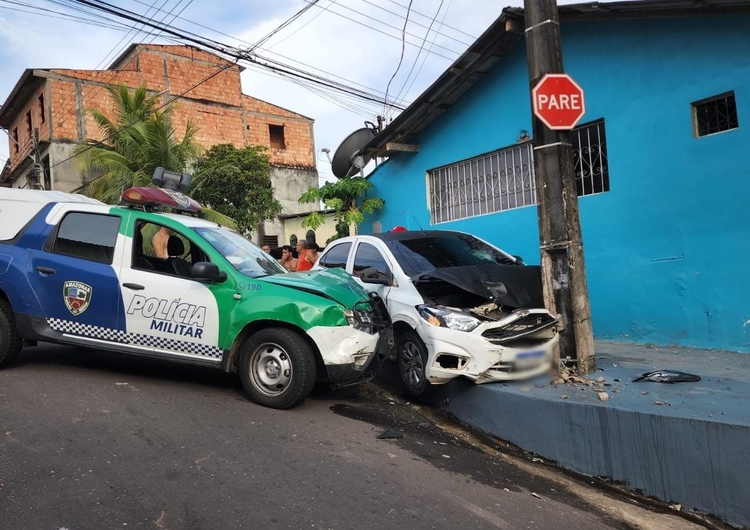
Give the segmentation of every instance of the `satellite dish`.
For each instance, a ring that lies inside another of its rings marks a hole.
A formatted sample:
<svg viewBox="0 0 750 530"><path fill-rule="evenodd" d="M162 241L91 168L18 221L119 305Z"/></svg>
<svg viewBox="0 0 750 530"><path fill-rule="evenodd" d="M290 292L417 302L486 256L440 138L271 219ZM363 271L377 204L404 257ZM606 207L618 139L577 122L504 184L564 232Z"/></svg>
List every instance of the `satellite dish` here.
<svg viewBox="0 0 750 530"><path fill-rule="evenodd" d="M370 160L370 157L360 152L377 134L377 130L373 128L365 127L352 132L339 146L333 157L331 165L333 174L339 179L351 177L365 167Z"/></svg>

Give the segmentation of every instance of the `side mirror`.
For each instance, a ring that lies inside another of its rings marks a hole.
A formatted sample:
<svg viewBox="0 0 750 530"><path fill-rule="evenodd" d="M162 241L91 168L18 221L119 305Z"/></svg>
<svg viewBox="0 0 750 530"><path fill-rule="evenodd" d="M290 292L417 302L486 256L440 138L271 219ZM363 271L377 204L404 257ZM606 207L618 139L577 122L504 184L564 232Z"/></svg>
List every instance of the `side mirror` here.
<svg viewBox="0 0 750 530"><path fill-rule="evenodd" d="M360 279L363 283L385 285L391 285L392 281L392 274L389 273L386 277L382 277L380 273L374 268L367 268L362 271Z"/></svg>
<svg viewBox="0 0 750 530"><path fill-rule="evenodd" d="M219 268L215 263L207 262L198 262L193 264L191 274L192 278L200 280L214 281L220 283L224 282L227 278L227 274L219 269Z"/></svg>
<svg viewBox="0 0 750 530"><path fill-rule="evenodd" d="M524 262L521 256L515 255L513 255L514 260L515 259L522 264L524 264Z"/></svg>

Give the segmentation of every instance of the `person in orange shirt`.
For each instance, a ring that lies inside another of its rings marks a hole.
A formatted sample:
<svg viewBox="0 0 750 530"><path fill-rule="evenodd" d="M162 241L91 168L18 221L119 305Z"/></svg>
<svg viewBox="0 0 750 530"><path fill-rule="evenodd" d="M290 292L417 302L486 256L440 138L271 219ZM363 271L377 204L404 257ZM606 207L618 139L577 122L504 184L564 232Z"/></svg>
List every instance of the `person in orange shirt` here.
<svg viewBox="0 0 750 530"><path fill-rule="evenodd" d="M308 242L304 239L298 241L296 246L298 263L297 261L297 271L305 271L310 269L313 265L306 258L308 251Z"/></svg>
<svg viewBox="0 0 750 530"><path fill-rule="evenodd" d="M310 270L317 260L318 258L318 252L319 246L315 243L310 243L304 242L308 245L305 251L304 250L304 255L300 254L297 271ZM298 247L298 253L299 251L299 245Z"/></svg>

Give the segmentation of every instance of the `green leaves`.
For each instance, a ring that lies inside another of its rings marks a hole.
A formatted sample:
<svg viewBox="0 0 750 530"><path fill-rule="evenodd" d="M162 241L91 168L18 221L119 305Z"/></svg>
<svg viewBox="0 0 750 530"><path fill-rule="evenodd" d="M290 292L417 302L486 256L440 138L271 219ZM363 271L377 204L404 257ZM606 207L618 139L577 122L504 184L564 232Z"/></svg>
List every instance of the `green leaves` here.
<svg viewBox="0 0 750 530"><path fill-rule="evenodd" d="M117 204L124 190L134 186L148 186L155 169L160 166L170 171L185 172L191 160L200 154L202 148L195 142L196 126L188 121L182 140L178 140L170 118L172 105L156 111L161 105L160 96L148 93L144 86L132 91L125 86L114 86L107 87L114 104L114 121L97 110L90 110L91 114L104 136L102 141L89 140L75 147L76 163L85 175L95 177L75 191L110 204Z"/></svg>
<svg viewBox="0 0 750 530"><path fill-rule="evenodd" d="M270 164L265 148L261 146L254 146L238 149L229 143L214 146L196 162L192 190L192 197L215 212L233 219L239 232L246 234L250 232L262 221L274 219L281 211L283 206L275 199L270 177Z"/></svg>
<svg viewBox="0 0 750 530"><path fill-rule="evenodd" d="M315 203L321 200L327 209L334 209L334 218L337 224L337 238L344 232L339 226L359 225L365 221L365 214L371 214L385 206L385 200L378 198L365 198L359 206L357 201L373 188L372 184L365 178L352 178L340 179L334 183L328 182L320 188L309 188L299 199L299 203ZM315 230L324 223L324 218L319 212L313 212L302 221L302 226Z"/></svg>

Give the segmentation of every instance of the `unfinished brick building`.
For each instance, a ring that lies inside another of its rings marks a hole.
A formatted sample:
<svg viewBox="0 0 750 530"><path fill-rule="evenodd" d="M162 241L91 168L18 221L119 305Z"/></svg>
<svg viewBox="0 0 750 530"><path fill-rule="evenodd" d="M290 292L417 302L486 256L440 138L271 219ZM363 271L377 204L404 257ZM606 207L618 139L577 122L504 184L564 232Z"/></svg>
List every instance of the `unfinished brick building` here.
<svg viewBox="0 0 750 530"><path fill-rule="evenodd" d="M238 147L253 145L267 145L272 167L271 176L278 200L282 203L286 215L306 212L310 206L299 204L297 200L303 191L318 184L313 135L313 119L243 94L240 76L242 68L214 55L190 46L133 44L105 70L26 69L0 110L0 126L9 132L9 158L0 176L0 186L25 187L33 162L30 155L34 154L34 131L38 130L40 155L43 171L38 183L46 189L72 191L92 177L80 171L71 156L74 145L88 139L99 139L103 136L88 110L97 109L111 117L114 106L106 85L124 84L133 89L143 84L151 91L161 94L165 103L177 95L188 92L177 101L172 117L178 136L184 131L188 118L200 125L196 141L205 148L220 143L231 143ZM274 236L280 236L277 244L283 244L283 225L278 221L266 224L257 236L258 243L264 235L268 243L275 244ZM229 67L192 89L225 66Z"/></svg>

